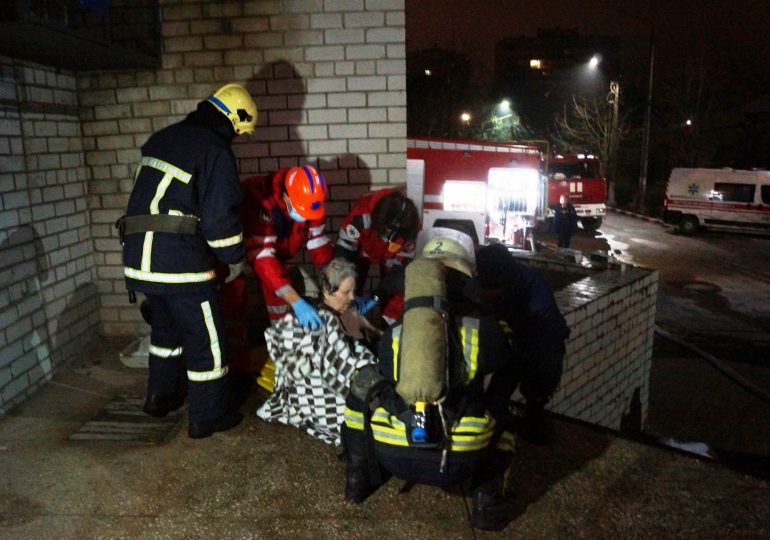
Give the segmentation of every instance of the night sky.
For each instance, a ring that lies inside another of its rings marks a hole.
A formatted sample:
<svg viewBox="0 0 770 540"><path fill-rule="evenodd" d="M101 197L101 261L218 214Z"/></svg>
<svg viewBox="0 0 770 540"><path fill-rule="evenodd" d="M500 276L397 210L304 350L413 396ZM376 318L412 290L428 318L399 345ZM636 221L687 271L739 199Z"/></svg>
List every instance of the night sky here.
<svg viewBox="0 0 770 540"><path fill-rule="evenodd" d="M705 55L713 61L714 69L761 70L770 74L770 34L767 23L770 18L770 0L654 0L650 1L568 0L553 1L487 0L444 0L440 1L406 0L407 51L436 46L464 51L477 62L492 69L495 42L506 37L524 35L535 36L538 28L576 28L581 35L600 34L620 37L623 54L623 70L629 73L646 70L650 25L646 22L620 13L623 12L654 20L656 54L655 67L662 74L677 73L698 54Z"/></svg>

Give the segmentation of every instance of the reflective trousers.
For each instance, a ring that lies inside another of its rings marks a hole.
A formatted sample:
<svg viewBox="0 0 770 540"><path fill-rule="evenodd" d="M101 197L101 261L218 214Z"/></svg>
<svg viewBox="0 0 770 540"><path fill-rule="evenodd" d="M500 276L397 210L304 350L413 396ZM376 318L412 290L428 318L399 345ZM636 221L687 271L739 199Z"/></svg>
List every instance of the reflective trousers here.
<svg viewBox="0 0 770 540"><path fill-rule="evenodd" d="M181 375L186 371L187 378L190 422L199 422L214 419L224 414L226 410L227 357L224 345L223 324L221 309L217 291L213 287L192 293L178 294L146 294L152 311L149 366L148 394L164 395L184 393L180 385L185 380Z"/></svg>

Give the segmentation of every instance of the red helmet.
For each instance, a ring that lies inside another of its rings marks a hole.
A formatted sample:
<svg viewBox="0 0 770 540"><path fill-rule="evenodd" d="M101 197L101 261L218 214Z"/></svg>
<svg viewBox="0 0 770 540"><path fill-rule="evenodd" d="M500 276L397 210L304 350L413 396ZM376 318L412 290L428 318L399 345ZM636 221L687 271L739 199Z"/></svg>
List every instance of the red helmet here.
<svg viewBox="0 0 770 540"><path fill-rule="evenodd" d="M301 167L294 167L288 170L285 176L284 185L292 206L301 217L308 220L320 219L324 217L324 204L326 188L324 179L314 167L306 165Z"/></svg>

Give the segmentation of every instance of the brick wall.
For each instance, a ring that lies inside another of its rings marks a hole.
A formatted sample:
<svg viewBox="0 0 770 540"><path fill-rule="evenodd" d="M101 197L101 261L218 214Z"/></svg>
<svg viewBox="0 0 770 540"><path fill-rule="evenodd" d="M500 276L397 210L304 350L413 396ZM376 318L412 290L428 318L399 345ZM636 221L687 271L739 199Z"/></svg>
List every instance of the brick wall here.
<svg viewBox="0 0 770 540"><path fill-rule="evenodd" d="M136 307L128 304L123 281L120 248L112 225L125 209L140 148L152 132L181 119L221 84L233 81L247 85L261 109L256 137L236 142L235 149L242 175L263 174L285 166L307 163L320 167L330 187L328 210L330 231L334 231L356 197L373 188L405 182L406 90L404 0L269 0L202 2L198 0L161 0L162 69L77 74L0 56L0 345L0 416L47 380L58 365L72 358L97 329L106 334L140 335L148 333Z"/></svg>
<svg viewBox="0 0 770 540"><path fill-rule="evenodd" d="M108 334L142 334L148 331L136 307L127 303L117 240L112 225L125 208L140 147L151 132L179 120L220 85L232 81L243 83L255 97L260 112L256 137L237 141L234 147L242 175L272 172L280 167L309 163L321 168L330 188L327 209L329 231L334 232L354 199L372 188L405 182L405 147L406 125L404 0L280 0L201 2L197 0L161 0L163 43L162 70L95 74L78 78L86 162L91 172L89 194L101 305L100 316L103 331Z"/></svg>
<svg viewBox="0 0 770 540"><path fill-rule="evenodd" d="M74 356L93 335L98 323L93 247L90 230L90 220L86 203L87 179L78 115L75 78L72 73L0 57L0 166L0 337L0 417L49 379L54 369Z"/></svg>
<svg viewBox="0 0 770 540"><path fill-rule="evenodd" d="M571 334L566 344L566 355L562 380L549 406L553 412L612 429L639 429L646 422L649 400L649 379L652 355L658 282L658 272L627 265L599 272L587 270L579 265L530 258L521 260L532 266L560 272L581 273L586 276L554 292L557 302L571 330Z"/></svg>

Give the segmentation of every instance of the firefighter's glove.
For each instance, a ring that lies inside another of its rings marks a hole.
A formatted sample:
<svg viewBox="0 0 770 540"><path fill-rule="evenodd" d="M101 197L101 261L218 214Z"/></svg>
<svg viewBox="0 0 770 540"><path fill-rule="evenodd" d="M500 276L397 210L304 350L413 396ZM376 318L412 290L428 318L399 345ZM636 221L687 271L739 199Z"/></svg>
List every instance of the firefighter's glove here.
<svg viewBox="0 0 770 540"><path fill-rule="evenodd" d="M303 299L301 298L291 305L291 306L300 324L306 329L316 330L316 329L320 328L323 322L316 309Z"/></svg>
<svg viewBox="0 0 770 540"><path fill-rule="evenodd" d="M245 261L241 261L234 264L229 264L229 275L225 279L225 283L229 283L236 279L236 278L244 273Z"/></svg>
<svg viewBox="0 0 770 540"><path fill-rule="evenodd" d="M377 306L378 302L377 296L373 298L362 296L356 296L354 299L354 303L358 312L362 315L365 315L370 312L373 308Z"/></svg>

